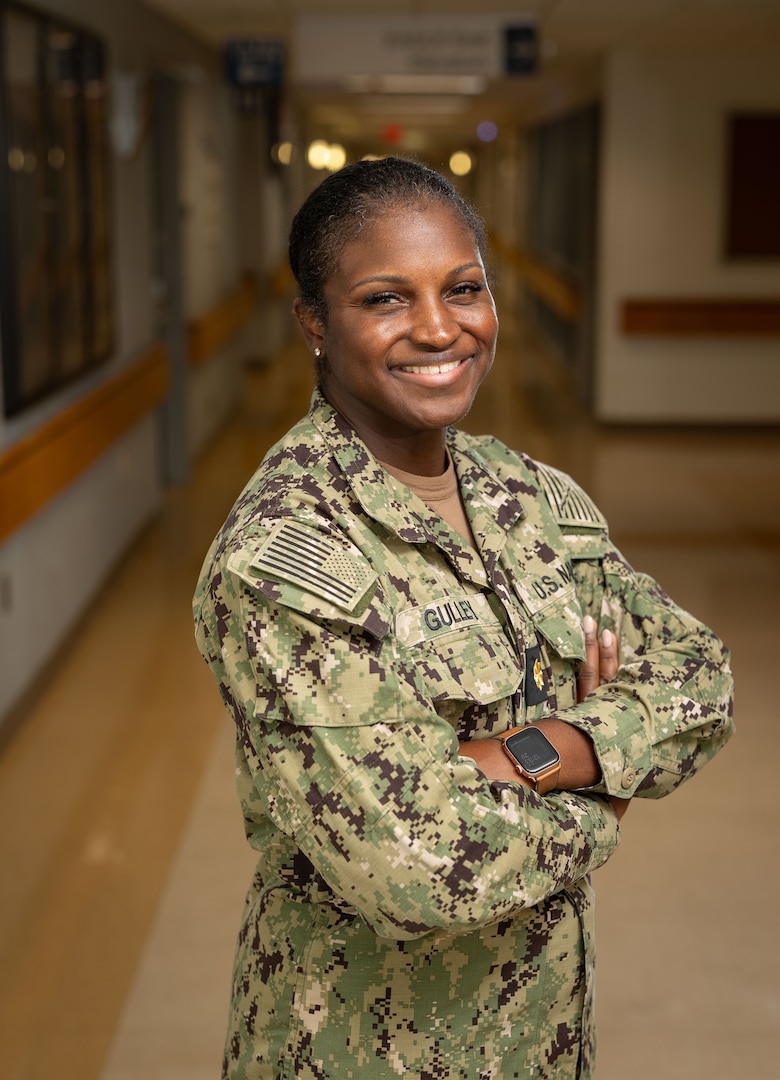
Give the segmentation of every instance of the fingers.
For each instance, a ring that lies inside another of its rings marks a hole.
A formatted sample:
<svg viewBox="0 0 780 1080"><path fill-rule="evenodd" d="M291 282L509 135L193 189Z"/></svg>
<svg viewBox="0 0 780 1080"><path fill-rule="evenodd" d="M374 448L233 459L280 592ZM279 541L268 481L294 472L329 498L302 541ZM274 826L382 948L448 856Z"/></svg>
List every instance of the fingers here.
<svg viewBox="0 0 780 1080"><path fill-rule="evenodd" d="M580 702L599 685L600 666L599 651L599 646L597 638L597 627L594 619L588 615L583 619L583 627L585 642L585 659L580 668L577 680L577 701Z"/></svg>
<svg viewBox="0 0 780 1080"><path fill-rule="evenodd" d="M618 668L617 640L614 634L606 628L598 639L597 634L597 626L595 620L589 615L583 619L583 627L585 642L585 659L581 666L577 680L577 701L581 702L585 697L603 683L608 682L615 678Z"/></svg>
<svg viewBox="0 0 780 1080"><path fill-rule="evenodd" d="M598 651L599 673L599 683L609 682L615 678L618 668L618 660L615 635L609 630L605 629L600 637Z"/></svg>

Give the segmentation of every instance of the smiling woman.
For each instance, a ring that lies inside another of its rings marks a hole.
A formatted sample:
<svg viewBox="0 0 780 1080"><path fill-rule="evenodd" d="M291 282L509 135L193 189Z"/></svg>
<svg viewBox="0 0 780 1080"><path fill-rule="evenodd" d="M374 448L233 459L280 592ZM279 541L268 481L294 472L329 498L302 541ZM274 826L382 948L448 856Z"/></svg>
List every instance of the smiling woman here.
<svg viewBox="0 0 780 1080"><path fill-rule="evenodd" d="M239 498L207 556L194 602L197 639L237 728L236 775L247 835L259 858L238 941L224 1080L326 1080L366 1075L379 1080L500 1080L523 1076L586 1080L593 1075L593 903L589 875L609 858L619 842L618 824L632 796L665 796L710 760L731 734L731 679L726 651L714 634L674 604L649 577L635 572L612 546L603 515L570 478L491 439L457 431L493 361L498 324L484 265L484 234L477 217L442 176L415 162L390 158L349 166L328 178L307 199L292 225L289 260L301 291L293 309L317 364L318 380L309 412L269 453Z"/></svg>
<svg viewBox="0 0 780 1080"><path fill-rule="evenodd" d="M463 419L493 361L498 324L484 264L485 232L473 210L441 175L407 162L399 168L395 158L346 168L322 185L297 213L290 236L290 262L301 289L294 309L309 347L317 354L320 384L327 398L352 424L379 460L422 475L440 475L444 466L444 428Z"/></svg>
<svg viewBox="0 0 780 1080"><path fill-rule="evenodd" d="M464 417L493 361L498 326L495 308L475 236L452 209L436 203L395 210L367 223L346 248L324 288L328 316L324 319L298 300L295 309L309 347L321 349L320 380L322 391L381 461L425 475L438 475L445 469L444 430Z"/></svg>

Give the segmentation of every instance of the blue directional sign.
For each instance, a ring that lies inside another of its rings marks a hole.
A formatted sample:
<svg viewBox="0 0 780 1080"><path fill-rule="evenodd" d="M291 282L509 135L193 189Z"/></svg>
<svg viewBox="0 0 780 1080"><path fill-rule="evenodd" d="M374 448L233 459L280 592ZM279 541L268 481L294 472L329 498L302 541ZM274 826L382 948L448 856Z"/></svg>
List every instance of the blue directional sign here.
<svg viewBox="0 0 780 1080"><path fill-rule="evenodd" d="M279 41L267 39L242 39L229 41L225 49L225 68L228 81L239 89L248 90L278 86L282 83L284 64L284 44Z"/></svg>

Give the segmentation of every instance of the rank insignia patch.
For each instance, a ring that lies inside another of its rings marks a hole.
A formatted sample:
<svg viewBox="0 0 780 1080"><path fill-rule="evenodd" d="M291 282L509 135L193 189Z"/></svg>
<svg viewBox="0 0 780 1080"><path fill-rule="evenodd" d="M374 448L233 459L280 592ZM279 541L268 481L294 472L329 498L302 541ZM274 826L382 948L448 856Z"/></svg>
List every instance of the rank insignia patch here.
<svg viewBox="0 0 780 1080"><path fill-rule="evenodd" d="M536 645L525 650L525 700L527 705L535 705L547 700L548 694L544 668L542 662L540 646Z"/></svg>

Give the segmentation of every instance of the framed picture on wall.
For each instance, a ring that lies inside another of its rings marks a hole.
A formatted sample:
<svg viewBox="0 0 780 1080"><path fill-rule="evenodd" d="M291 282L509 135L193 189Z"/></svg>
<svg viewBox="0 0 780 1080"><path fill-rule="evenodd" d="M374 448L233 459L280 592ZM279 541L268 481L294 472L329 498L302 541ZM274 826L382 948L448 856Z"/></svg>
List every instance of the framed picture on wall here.
<svg viewBox="0 0 780 1080"><path fill-rule="evenodd" d="M754 113L735 113L728 118L727 194L725 250L727 258L780 258L780 113L758 112Z"/></svg>
<svg viewBox="0 0 780 1080"><path fill-rule="evenodd" d="M0 8L0 308L4 413L11 417L109 357L113 341L113 288L111 264L107 78L105 48L100 38L27 7L10 2Z"/></svg>

